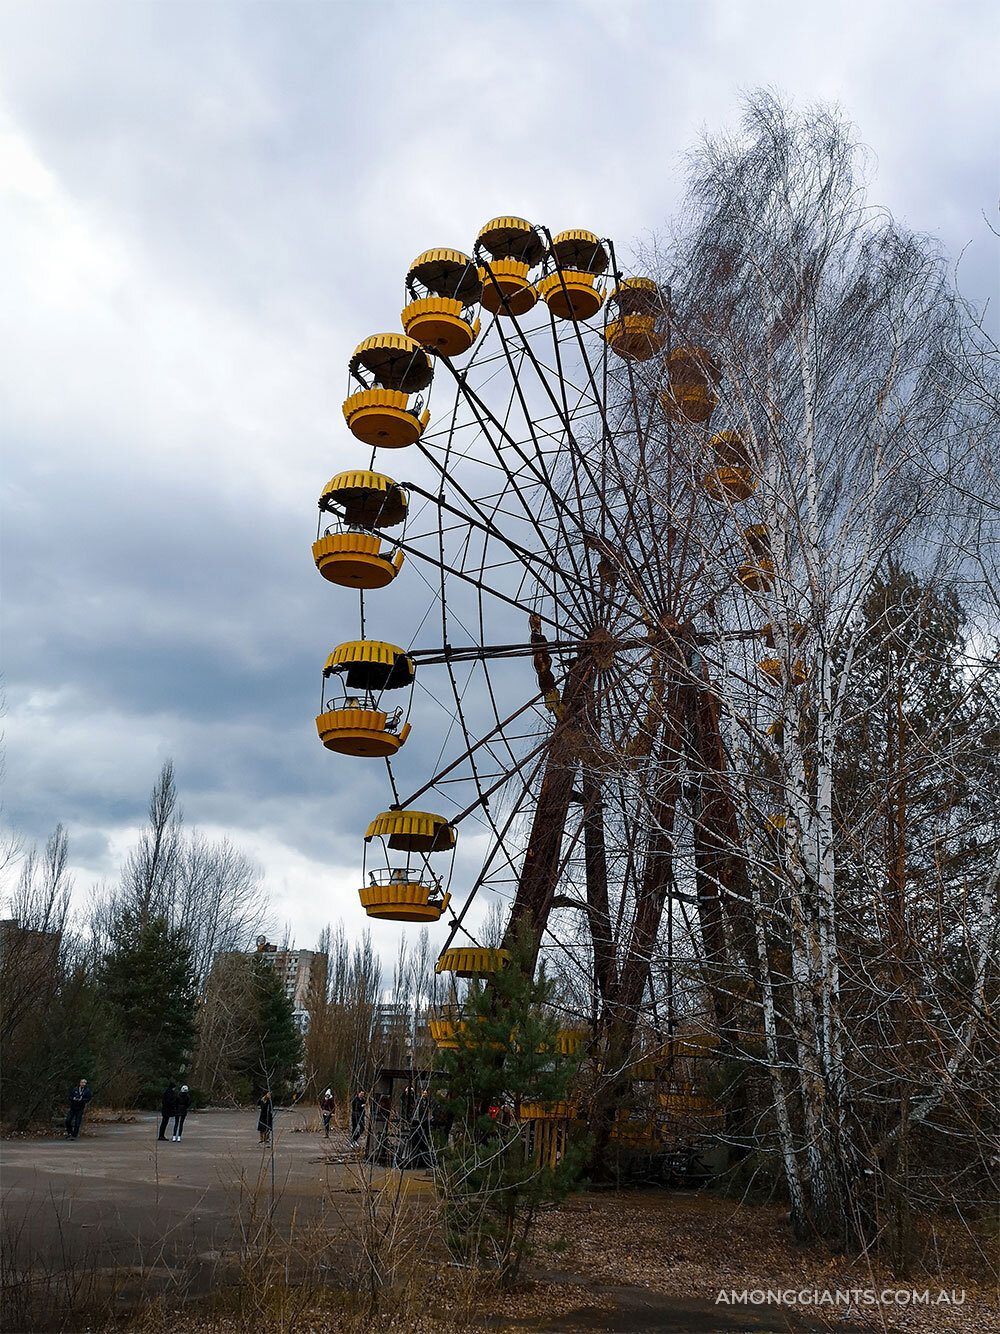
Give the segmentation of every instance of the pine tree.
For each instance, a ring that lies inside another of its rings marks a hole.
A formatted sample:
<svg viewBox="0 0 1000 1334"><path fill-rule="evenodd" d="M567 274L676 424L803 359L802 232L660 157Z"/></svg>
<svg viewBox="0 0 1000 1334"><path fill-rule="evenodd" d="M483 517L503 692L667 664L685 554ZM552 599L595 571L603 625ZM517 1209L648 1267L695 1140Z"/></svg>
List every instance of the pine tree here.
<svg viewBox="0 0 1000 1334"><path fill-rule="evenodd" d="M897 927L936 952L948 953L949 918L962 912L966 886L987 876L996 854L995 800L1000 742L1000 701L988 683L971 692L964 664L968 656L963 609L953 590L936 587L891 562L884 577L875 583L863 606L864 626L857 646L835 784L845 843L859 852L855 868L860 902L887 901L898 918Z"/></svg>
<svg viewBox="0 0 1000 1334"><path fill-rule="evenodd" d="M250 998L252 1018L241 1062L241 1073L248 1079L255 1099L269 1089L275 1103L288 1100L298 1080L303 1058L303 1040L296 1023L292 1000L286 995L281 977L273 965L260 956L252 958Z"/></svg>
<svg viewBox="0 0 1000 1334"><path fill-rule="evenodd" d="M177 1081L188 1065L194 1043L196 994L192 976L191 953L185 931L170 927L163 915L147 916L125 908L118 919L110 948L101 963L98 974L99 995L113 1035L113 1048L129 1071L135 1098L140 1105L155 1106L167 1081Z"/></svg>
<svg viewBox="0 0 1000 1334"><path fill-rule="evenodd" d="M440 1099L451 1133L439 1156L446 1207L449 1246L459 1258L495 1269L502 1282L513 1282L529 1252L532 1228L541 1205L560 1199L572 1185L583 1161L583 1146L566 1146L556 1167L537 1162L530 1153L520 1112L527 1104L561 1104L568 1098L576 1065L558 1052L559 1021L548 1007L554 990L542 964L536 977L531 969L535 953L529 938L518 938L506 966L491 976L487 986L474 979L469 986L456 1027L457 1050L443 1053L444 1090Z"/></svg>

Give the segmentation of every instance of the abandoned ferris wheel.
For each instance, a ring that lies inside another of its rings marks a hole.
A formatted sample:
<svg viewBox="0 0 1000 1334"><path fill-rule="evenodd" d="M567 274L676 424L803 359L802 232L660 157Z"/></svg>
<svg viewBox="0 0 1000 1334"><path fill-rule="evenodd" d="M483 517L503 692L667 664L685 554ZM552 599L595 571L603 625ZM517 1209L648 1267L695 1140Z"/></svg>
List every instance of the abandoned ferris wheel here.
<svg viewBox="0 0 1000 1334"><path fill-rule="evenodd" d="M449 924L437 971L469 978L502 967L506 951L475 938L470 907L485 892L507 902L507 940L520 922L585 977L591 1034L619 1053L630 1049L658 932L679 913L709 962L722 959L726 933L741 928L739 830L729 790L712 678L714 644L742 655L742 676L756 697L795 690L808 679L798 629L767 615L774 570L768 527L755 508L760 462L736 431L713 425L723 375L709 348L684 336L668 290L649 277L622 274L612 242L580 229L557 233L512 216L484 225L470 254L439 248L421 253L406 273L402 331L365 337L350 358L344 414L350 433L371 452L323 488L314 560L325 580L358 593L359 637L334 646L325 663L317 730L323 745L341 756L381 760L391 797L365 830L362 905L373 919ZM416 617L406 646L376 637L384 589L412 577ZM419 742L421 757L439 750L436 764L412 792L401 792L393 765L418 727L428 732L434 706L442 726ZM471 826L485 847L479 872L459 888L450 874L461 829ZM676 862L679 799L693 790L689 887Z"/></svg>

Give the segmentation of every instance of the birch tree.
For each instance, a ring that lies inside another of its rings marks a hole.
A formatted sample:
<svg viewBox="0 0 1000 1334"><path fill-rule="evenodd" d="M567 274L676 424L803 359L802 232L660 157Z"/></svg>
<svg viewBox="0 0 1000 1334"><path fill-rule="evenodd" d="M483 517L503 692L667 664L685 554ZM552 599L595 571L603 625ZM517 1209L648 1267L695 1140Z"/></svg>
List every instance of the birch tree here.
<svg viewBox="0 0 1000 1334"><path fill-rule="evenodd" d="M672 522L684 521L701 548L705 677L721 714L728 784L739 807L729 850L747 869L742 890L717 875L718 894L745 901L754 930L740 942L729 932L730 959L742 966L773 1103L776 1132L796 1226L841 1241L873 1236L882 1225L864 1181L885 1172L887 1146L899 1142L901 1124L939 1107L989 1028L981 1001L990 971L996 889L986 856L975 862L962 905L950 900L939 868L953 853L954 828L942 821L924 892L947 919L948 946L967 957L963 1020L935 1027L942 989L921 990L915 1020L928 1037L926 1067L891 1095L879 1089L885 1134L877 1144L867 1132L873 1041L886 1070L899 1067L887 1057L902 1028L880 1028L876 1015L901 1004L897 945L877 965L865 948L855 875L861 862L885 923L907 919L898 860L877 860L838 816L845 746L861 708L890 711L907 689L903 654L862 701L855 684L872 673L872 650L908 643L918 612L874 624L865 609L895 561L913 571L931 604L962 575L984 507L983 456L970 445L997 437L983 364L971 366L965 353L970 318L933 243L908 233L865 200L861 153L840 116L823 108L795 116L767 95L750 100L740 138L705 140L692 159L688 208L675 241L671 312L677 340L708 351L719 400L710 432L725 431L725 462L745 474L747 495L705 485L721 449L704 425L679 421L662 467L688 466L691 490L704 496L693 520L665 501L653 468L648 483ZM918 769L942 786L958 764L945 731L911 740L914 752L897 763L896 796L919 785ZM989 653L969 667L959 695L989 688ZM925 981L938 960L926 942L910 941ZM906 708L897 742L906 741ZM719 956L703 935L702 952Z"/></svg>

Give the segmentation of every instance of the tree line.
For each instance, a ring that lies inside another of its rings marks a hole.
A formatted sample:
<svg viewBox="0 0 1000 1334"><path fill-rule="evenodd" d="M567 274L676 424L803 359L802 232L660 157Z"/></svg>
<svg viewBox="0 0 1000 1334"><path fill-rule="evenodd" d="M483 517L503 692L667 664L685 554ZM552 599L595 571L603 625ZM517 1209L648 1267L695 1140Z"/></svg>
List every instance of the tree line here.
<svg viewBox="0 0 1000 1334"><path fill-rule="evenodd" d="M156 1106L167 1080L189 1083L196 1102L234 1104L254 1100L268 1087L277 1102L332 1086L345 1097L353 1084L369 1081L381 1058L403 1059L416 1029L416 997L427 992L434 971L426 935L415 952L403 947L395 966L389 1001L383 1001L383 967L368 935L351 945L341 926L326 929L317 949L327 957L327 986L311 997L308 1022L297 1018L282 975L254 943L268 922L269 906L259 867L227 839L212 842L183 824L172 763L167 762L154 783L144 824L114 883L96 887L83 907L73 889L67 832L59 825L41 849L8 844L5 870L9 881L0 946L0 1034L4 1071L0 1111L5 1122L22 1127L60 1110L69 1084L84 1075L105 1107Z"/></svg>

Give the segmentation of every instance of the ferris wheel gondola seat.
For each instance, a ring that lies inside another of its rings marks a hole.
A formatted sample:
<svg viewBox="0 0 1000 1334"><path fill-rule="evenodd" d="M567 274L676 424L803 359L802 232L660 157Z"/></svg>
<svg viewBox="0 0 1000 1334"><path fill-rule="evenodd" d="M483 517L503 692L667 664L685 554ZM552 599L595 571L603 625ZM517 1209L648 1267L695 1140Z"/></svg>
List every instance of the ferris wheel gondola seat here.
<svg viewBox="0 0 1000 1334"><path fill-rule="evenodd" d="M510 960L508 951L501 949L490 949L474 947L463 947L444 950L435 964L435 973L452 973L461 978L468 978L486 975L499 971Z"/></svg>
<svg viewBox="0 0 1000 1334"><path fill-rule="evenodd" d="M608 323L605 330L605 338L611 350L624 359L636 361L647 361L659 353L665 344L665 333L657 329L655 319L652 315L639 313L627 313Z"/></svg>
<svg viewBox="0 0 1000 1334"><path fill-rule="evenodd" d="M484 310L496 315L522 316L531 310L538 300L538 291L529 278L530 265L525 261L512 258L494 260L488 268L482 266L479 271L483 286L481 303Z"/></svg>
<svg viewBox="0 0 1000 1334"><path fill-rule="evenodd" d="M671 388L660 396L661 404L673 421L683 420L694 424L703 425L708 423L718 403L718 397L710 385L697 383L679 383L671 383Z"/></svg>
<svg viewBox="0 0 1000 1334"><path fill-rule="evenodd" d="M721 379L721 370L718 363L709 351L702 347L686 345L674 349L667 358L667 374L671 386L690 385L718 385Z"/></svg>
<svg viewBox="0 0 1000 1334"><path fill-rule="evenodd" d="M657 283L652 279L645 277L634 277L621 280L612 292L609 301L616 305L621 315L637 314L656 315L662 312L665 308L663 296Z"/></svg>
<svg viewBox="0 0 1000 1334"><path fill-rule="evenodd" d="M558 233L552 240L551 253L559 268L590 273L592 275L599 275L605 272L609 263L608 252L601 240L592 232L580 229L573 229Z"/></svg>
<svg viewBox="0 0 1000 1334"><path fill-rule="evenodd" d="M434 248L424 252L411 264L406 277L406 285L409 290L418 284L434 295L443 298L457 299L461 306L469 306L479 301L482 286L475 261L466 253L450 248Z"/></svg>
<svg viewBox="0 0 1000 1334"><path fill-rule="evenodd" d="M557 1034L554 1047L547 1044L541 1044L536 1050L540 1053L553 1051L564 1057L570 1057L576 1054L580 1049L590 1038L590 1029L560 1029Z"/></svg>
<svg viewBox="0 0 1000 1334"><path fill-rule="evenodd" d="M400 448L412 445L421 437L430 419L428 410L420 414L409 408L409 398L406 392L381 388L371 388L356 392L344 402L343 411L349 430L361 441L374 447Z"/></svg>
<svg viewBox="0 0 1000 1334"><path fill-rule="evenodd" d="M616 1143L632 1148L643 1149L658 1142L657 1128L652 1118L642 1119L625 1119L619 1112L620 1119L616 1119L610 1128L610 1139Z"/></svg>
<svg viewBox="0 0 1000 1334"><path fill-rule="evenodd" d="M351 470L337 474L325 487L319 502L320 508L327 511L338 505L347 524L368 529L381 529L396 526L404 521L407 510L407 498L405 490L389 477L371 471Z"/></svg>
<svg viewBox="0 0 1000 1334"><path fill-rule="evenodd" d="M337 753L366 758L384 758L395 754L405 742L410 732L410 726L407 722L396 732L386 730L387 714L380 710L361 708L344 708L326 711L316 718L317 732L324 747Z"/></svg>
<svg viewBox="0 0 1000 1334"><path fill-rule="evenodd" d="M514 260L525 263L527 269L536 265L544 258L546 251L545 242L535 228L526 219L510 216L505 216L492 219L482 227L477 237L476 251L484 251L496 261Z"/></svg>
<svg viewBox="0 0 1000 1334"><path fill-rule="evenodd" d="M457 1050L459 1046L458 1033L463 1026L452 1013L444 1009L429 1015L429 1028L431 1037L437 1047L444 1050Z"/></svg>
<svg viewBox="0 0 1000 1334"><path fill-rule="evenodd" d="M423 882L415 879L408 881L387 881L366 886L359 891L361 903L369 917L378 919L405 922L437 922L449 904L450 894L441 895L437 884Z"/></svg>
<svg viewBox="0 0 1000 1334"><path fill-rule="evenodd" d="M562 269L548 275L542 279L538 285L540 295L556 318L574 321L585 321L591 319L600 309L604 300L604 289L597 287L594 273L578 270Z"/></svg>
<svg viewBox="0 0 1000 1334"><path fill-rule="evenodd" d="M444 817L426 812L410 810L394 810L381 813L368 826L364 838L366 842L376 837L385 839L389 848L401 851L425 853L447 851L455 847L458 832Z"/></svg>
<svg viewBox="0 0 1000 1334"><path fill-rule="evenodd" d="M462 302L455 298L432 296L411 301L402 311L401 320L406 333L423 346L432 348L442 355L449 358L460 356L471 348L479 335L480 325L478 320L471 321L464 316Z"/></svg>
<svg viewBox="0 0 1000 1334"><path fill-rule="evenodd" d="M590 1030L584 1028L558 1030L557 1041L560 1054L567 1057L575 1055L590 1038Z"/></svg>
<svg viewBox="0 0 1000 1334"><path fill-rule="evenodd" d="M738 577L740 583L750 591L766 591L772 587L774 580L774 566L773 561L767 558L761 558L755 563L744 563L739 566Z"/></svg>
<svg viewBox="0 0 1000 1334"><path fill-rule="evenodd" d="M768 658L757 663L757 669L779 686L786 684L785 663L779 658ZM799 686L805 683L808 677L808 673L803 660L797 658L792 665L790 682L787 683L793 686Z"/></svg>
<svg viewBox="0 0 1000 1334"><path fill-rule="evenodd" d="M325 534L313 544L312 551L315 564L325 579L340 586L370 590L384 588L395 578L403 564L404 554L398 549L393 557L381 553L381 539L375 534L359 532Z"/></svg>
<svg viewBox="0 0 1000 1334"><path fill-rule="evenodd" d="M750 464L750 454L740 434L732 430L724 430L713 435L708 442L708 450L712 453L716 467L723 468L748 468ZM752 525L750 529L745 530L747 534L767 526L763 525Z"/></svg>
<svg viewBox="0 0 1000 1334"><path fill-rule="evenodd" d="M365 374L371 377L374 384L388 390L396 390L407 394L421 391L429 386L433 378L433 364L425 349L413 339L403 334L385 333L371 336L358 345L351 357L349 365L350 374L367 387Z"/></svg>
<svg viewBox="0 0 1000 1334"><path fill-rule="evenodd" d="M748 468L721 467L708 471L703 480L703 486L710 496L716 499L732 501L745 501L753 495L757 485L757 481Z"/></svg>
<svg viewBox="0 0 1000 1334"><path fill-rule="evenodd" d="M752 554L759 559L771 559L771 545L769 529L766 524L758 523L749 526L743 530L743 538Z"/></svg>

